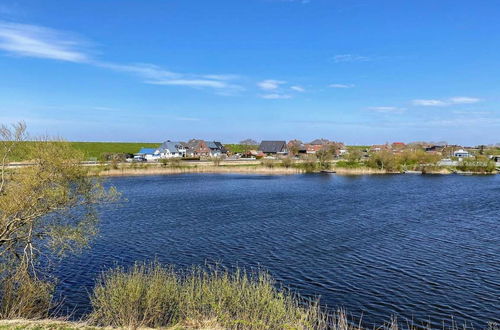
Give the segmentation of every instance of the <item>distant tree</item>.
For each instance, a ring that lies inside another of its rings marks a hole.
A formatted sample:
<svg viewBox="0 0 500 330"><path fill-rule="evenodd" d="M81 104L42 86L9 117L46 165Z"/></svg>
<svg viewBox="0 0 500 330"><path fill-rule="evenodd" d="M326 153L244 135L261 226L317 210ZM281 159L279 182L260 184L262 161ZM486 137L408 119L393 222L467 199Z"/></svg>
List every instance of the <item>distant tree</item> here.
<svg viewBox="0 0 500 330"><path fill-rule="evenodd" d="M254 146L258 145L258 142L252 139L247 139L240 141L240 144L243 145L243 149L245 153L248 153L251 149Z"/></svg>
<svg viewBox="0 0 500 330"><path fill-rule="evenodd" d="M243 145L251 146L258 145L258 142L252 139L247 139L240 141L240 144Z"/></svg>
<svg viewBox="0 0 500 330"><path fill-rule="evenodd" d="M319 164L320 169L325 170L329 168L330 168L330 160L332 159L332 155L331 151L325 148L318 150L315 154Z"/></svg>
<svg viewBox="0 0 500 330"><path fill-rule="evenodd" d="M347 161L348 162L353 164L356 163L360 162L363 154L362 153L358 148L350 148L348 151L348 152L345 157Z"/></svg>
<svg viewBox="0 0 500 330"><path fill-rule="evenodd" d="M367 164L371 167L391 172L399 170L399 165L397 160L394 154L388 151L382 150L382 151L371 154Z"/></svg>
<svg viewBox="0 0 500 330"><path fill-rule="evenodd" d="M338 152L340 149L337 143L328 143L327 145L326 143L322 149L327 151L331 156L332 157L336 156Z"/></svg>
<svg viewBox="0 0 500 330"><path fill-rule="evenodd" d="M303 144L303 142L299 140L293 140L289 142L289 147L288 145L289 152L291 155L295 155L294 156L299 154L300 149Z"/></svg>
<svg viewBox="0 0 500 330"><path fill-rule="evenodd" d="M480 149L479 152L480 155L484 155L485 146L484 145L480 145L479 148Z"/></svg>

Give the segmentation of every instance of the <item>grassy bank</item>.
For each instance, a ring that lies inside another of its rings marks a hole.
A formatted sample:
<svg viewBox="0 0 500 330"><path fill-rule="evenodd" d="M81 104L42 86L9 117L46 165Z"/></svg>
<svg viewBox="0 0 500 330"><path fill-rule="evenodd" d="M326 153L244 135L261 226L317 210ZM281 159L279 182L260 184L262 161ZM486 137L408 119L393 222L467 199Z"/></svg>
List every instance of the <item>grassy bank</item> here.
<svg viewBox="0 0 500 330"><path fill-rule="evenodd" d="M147 164L149 165L137 166L118 166L117 168L107 167L96 167L91 170L91 173L101 176L132 176L155 175L183 174L190 173L223 173L228 174L232 173L245 174L274 174L278 175L295 174L303 173L302 169L294 168L275 167L271 168L258 165L221 165L217 166L213 165L194 165L166 166L164 167L158 164Z"/></svg>
<svg viewBox="0 0 500 330"><path fill-rule="evenodd" d="M70 145L74 148L84 153L86 159L96 158L97 159L101 159L102 155L107 154L133 154L138 152L142 148L154 148L158 147L161 143L141 143L139 142L135 143L113 142L70 142Z"/></svg>

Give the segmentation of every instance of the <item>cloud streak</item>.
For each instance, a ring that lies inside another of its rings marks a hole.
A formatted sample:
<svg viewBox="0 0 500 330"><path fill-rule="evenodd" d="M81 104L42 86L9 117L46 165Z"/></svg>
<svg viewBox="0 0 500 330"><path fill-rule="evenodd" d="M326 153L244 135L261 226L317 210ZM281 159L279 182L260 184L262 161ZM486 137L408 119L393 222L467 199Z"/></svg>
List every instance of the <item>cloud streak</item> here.
<svg viewBox="0 0 500 330"><path fill-rule="evenodd" d="M260 89L268 91L277 90L281 85L286 84L286 81L282 81L278 80L269 79L260 82L256 84Z"/></svg>
<svg viewBox="0 0 500 330"><path fill-rule="evenodd" d="M288 99L293 98L293 94L290 94L291 92L302 93L306 91L303 87L298 85L294 85L290 86L286 81L272 79L268 79L257 83L258 88L267 93L259 95L260 98L267 99Z"/></svg>
<svg viewBox="0 0 500 330"><path fill-rule="evenodd" d="M11 55L26 57L40 58L91 65L113 71L127 73L137 76L142 79L144 83L157 85L189 87L194 88L209 88L217 90L219 94L229 95L245 88L230 82L239 78L238 76L217 74L206 75L179 73L167 70L153 64L144 63L132 64L121 64L103 61L93 58L85 49L86 43L73 35L48 28L34 25L0 22L0 49Z"/></svg>
<svg viewBox="0 0 500 330"><path fill-rule="evenodd" d="M328 86L328 87L333 88L340 88L342 89L353 88L356 86L353 84L331 84L329 85Z"/></svg>
<svg viewBox="0 0 500 330"><path fill-rule="evenodd" d="M412 105L416 106L433 107L444 107L453 105L470 104L477 103L482 100L478 98L461 96L459 97L454 97L447 99L416 99L411 101Z"/></svg>
<svg viewBox="0 0 500 330"><path fill-rule="evenodd" d="M291 86L290 89L297 92L305 92L305 89L303 87L299 86Z"/></svg>
<svg viewBox="0 0 500 330"><path fill-rule="evenodd" d="M390 106L376 106L374 107L369 107L368 110L369 110L381 113L388 113L397 114L402 113L407 109L403 108Z"/></svg>
<svg viewBox="0 0 500 330"><path fill-rule="evenodd" d="M88 62L89 58L87 54L81 50L82 41L69 34L64 33L51 29L34 25L0 22L0 48L12 55L58 60L79 63Z"/></svg>
<svg viewBox="0 0 500 330"><path fill-rule="evenodd" d="M261 98L266 99L288 99L292 98L292 95L286 94L270 93L272 94L265 94L260 96Z"/></svg>

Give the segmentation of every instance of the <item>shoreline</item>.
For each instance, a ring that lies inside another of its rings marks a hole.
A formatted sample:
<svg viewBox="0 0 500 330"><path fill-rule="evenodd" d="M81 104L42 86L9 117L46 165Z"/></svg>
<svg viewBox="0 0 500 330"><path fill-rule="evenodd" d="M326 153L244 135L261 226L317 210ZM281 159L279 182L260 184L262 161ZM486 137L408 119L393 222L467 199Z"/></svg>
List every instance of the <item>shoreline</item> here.
<svg viewBox="0 0 500 330"><path fill-rule="evenodd" d="M97 167L90 169L90 174L95 176L104 177L135 176L160 175L195 174L197 173L216 174L250 174L273 175L289 175L304 174L308 173L313 174L319 174L321 171L307 172L303 169L295 167L268 167L260 165L222 165L218 166L214 165L171 167L162 167L155 164L135 168L130 166L112 169L102 169ZM462 175L467 176L474 175L495 175L500 174L497 172L489 173L455 172L445 169L423 173L415 171L401 172L390 172L385 170L369 168L344 168L332 167L332 174L344 176L381 175L395 175L399 174L414 175Z"/></svg>
<svg viewBox="0 0 500 330"><path fill-rule="evenodd" d="M201 173L214 174L218 173L225 174L248 174L279 175L285 175L302 174L306 172L297 168L274 168L243 166L210 166L196 167L169 168L154 167L148 168L123 168L104 170L99 171L96 175L106 177L129 176L160 175L173 175L178 174Z"/></svg>

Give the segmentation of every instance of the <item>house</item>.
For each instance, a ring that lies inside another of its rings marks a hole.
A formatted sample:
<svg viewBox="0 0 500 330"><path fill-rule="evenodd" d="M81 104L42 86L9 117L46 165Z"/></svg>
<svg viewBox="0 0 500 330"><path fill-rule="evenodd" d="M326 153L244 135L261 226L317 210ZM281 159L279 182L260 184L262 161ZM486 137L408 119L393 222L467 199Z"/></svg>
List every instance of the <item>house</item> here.
<svg viewBox="0 0 500 330"><path fill-rule="evenodd" d="M425 148L425 152L430 153L442 153L445 147L445 145L430 145L426 147Z"/></svg>
<svg viewBox="0 0 500 330"><path fill-rule="evenodd" d="M230 151L227 149L226 149L224 145L220 142L215 141L214 143L217 145L222 154L226 154Z"/></svg>
<svg viewBox="0 0 500 330"><path fill-rule="evenodd" d="M453 156L459 158L467 158L471 157L471 156L469 152L462 149L458 149L460 150L454 151Z"/></svg>
<svg viewBox="0 0 500 330"><path fill-rule="evenodd" d="M207 146L210 150L210 156L213 157L219 157L223 155L226 155L228 151L226 149L222 144L222 143L215 141L205 141L205 142Z"/></svg>
<svg viewBox="0 0 500 330"><path fill-rule="evenodd" d="M371 146L369 151L371 152L375 152L386 151L390 149L388 145L387 144L385 145L373 145Z"/></svg>
<svg viewBox="0 0 500 330"><path fill-rule="evenodd" d="M174 142L169 140L165 142L158 148L158 149L160 153L160 158L177 158L186 157L186 153L187 151L185 147L179 142Z"/></svg>
<svg viewBox="0 0 500 330"><path fill-rule="evenodd" d="M393 151L398 152L398 151L402 151L404 148L405 150L406 144L402 142L393 142L391 146Z"/></svg>
<svg viewBox="0 0 500 330"><path fill-rule="evenodd" d="M185 143L180 143L186 150L186 155L190 157L219 157L223 155L227 154L228 150L224 147L222 143L217 141L208 141L193 139Z"/></svg>
<svg viewBox="0 0 500 330"><path fill-rule="evenodd" d="M324 148L324 145L320 144L306 144L306 153L309 154L314 154L318 151Z"/></svg>
<svg viewBox="0 0 500 330"><path fill-rule="evenodd" d="M134 155L134 159L138 159L139 160L143 159L147 161L155 161L159 159L160 157L160 152L158 149L152 148L141 148L139 152Z"/></svg>
<svg viewBox="0 0 500 330"><path fill-rule="evenodd" d="M262 141L259 147L259 151L262 151L265 155L287 154L288 152L286 141Z"/></svg>
<svg viewBox="0 0 500 330"><path fill-rule="evenodd" d="M292 140L287 143L287 148L290 153L299 154L305 154L307 151L306 146L302 141L295 139L296 140Z"/></svg>
<svg viewBox="0 0 500 330"><path fill-rule="evenodd" d="M330 141L327 139L322 138L320 139L316 139L310 142L309 144L312 145L320 145L324 146L325 145L330 144Z"/></svg>
<svg viewBox="0 0 500 330"><path fill-rule="evenodd" d="M489 159L491 159L496 163L500 165L500 155L493 155L489 157L491 158Z"/></svg>
<svg viewBox="0 0 500 330"><path fill-rule="evenodd" d="M211 150L208 146L206 142L202 140L193 139L184 144L185 149L186 147L186 152L187 156L192 157L209 157L211 154Z"/></svg>

